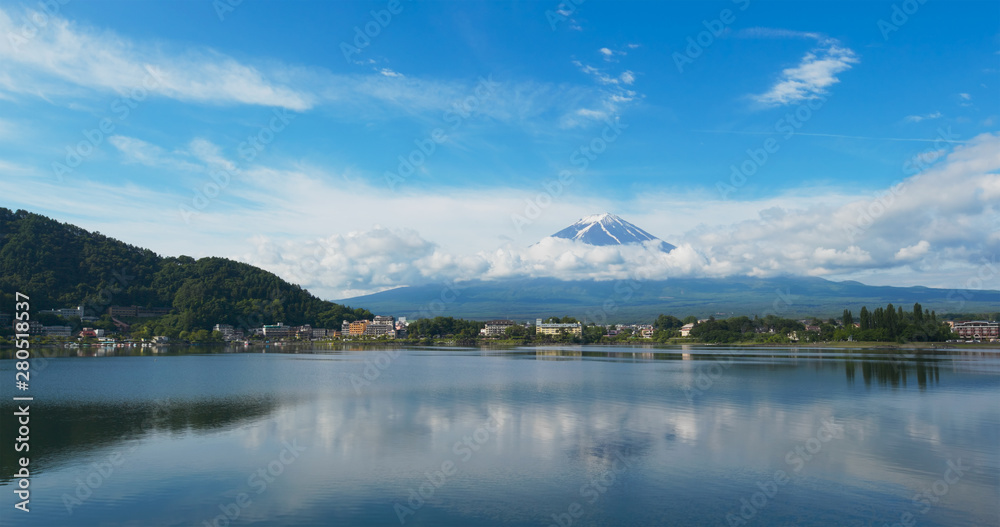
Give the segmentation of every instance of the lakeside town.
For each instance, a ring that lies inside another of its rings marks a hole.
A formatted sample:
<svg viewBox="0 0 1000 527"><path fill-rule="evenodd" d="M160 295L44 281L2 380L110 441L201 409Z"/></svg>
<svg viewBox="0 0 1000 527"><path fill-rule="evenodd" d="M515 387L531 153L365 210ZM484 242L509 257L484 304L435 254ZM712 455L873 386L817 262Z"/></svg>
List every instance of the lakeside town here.
<svg viewBox="0 0 1000 527"><path fill-rule="evenodd" d="M111 306L102 317L85 314L84 307L44 310L38 314L64 323L47 325L36 319L28 320L26 331L17 331L50 343L69 345L92 344L108 346L157 346L175 343L227 343L247 346L263 343L338 341L359 342L398 341L429 344L442 342L471 343L478 342L607 344L637 342L675 343L680 341L725 343L746 342L770 344L873 341L1000 342L1000 322L985 320L937 320L936 315L915 304L913 313L889 305L888 309L878 308L872 312L863 307L859 322L848 309L841 318L822 320L817 318L785 319L770 315L763 317L698 318L690 316L683 319L661 314L654 323L589 324L571 317L538 318L532 321L501 319L478 321L442 317L409 321L404 316L379 315L361 320L344 320L339 328L321 328L308 325L287 325L281 322L242 327L219 322L210 329L189 332L176 336L133 334L129 320L148 319L168 315L172 309L165 307ZM17 322L10 314L0 313L0 326L15 329ZM907 318L915 329L905 329ZM110 321L113 327L96 327Z"/></svg>

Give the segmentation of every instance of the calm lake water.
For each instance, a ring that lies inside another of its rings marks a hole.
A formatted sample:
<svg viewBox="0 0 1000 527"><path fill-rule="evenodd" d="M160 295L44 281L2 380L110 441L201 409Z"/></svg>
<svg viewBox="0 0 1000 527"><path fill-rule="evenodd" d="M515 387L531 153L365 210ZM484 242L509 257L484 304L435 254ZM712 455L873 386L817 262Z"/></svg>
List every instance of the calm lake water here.
<svg viewBox="0 0 1000 527"><path fill-rule="evenodd" d="M285 526L474 526L847 525L1000 525L1000 350L893 355L871 351L691 348L567 348L513 349L301 350L297 353L196 353L186 349L158 355L54 358L32 374L30 513L15 510L14 362L0 361L3 396L0 525L105 525L164 526L280 525Z"/></svg>

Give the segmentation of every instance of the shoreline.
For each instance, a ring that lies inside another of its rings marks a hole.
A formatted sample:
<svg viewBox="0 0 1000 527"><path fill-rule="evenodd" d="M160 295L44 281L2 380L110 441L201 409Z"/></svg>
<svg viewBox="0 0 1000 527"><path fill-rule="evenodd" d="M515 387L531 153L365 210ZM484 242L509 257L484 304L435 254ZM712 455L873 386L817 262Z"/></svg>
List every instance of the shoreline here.
<svg viewBox="0 0 1000 527"><path fill-rule="evenodd" d="M465 342L438 338L429 343L421 339L401 339L393 341L388 340L328 341L302 341L256 342L249 345L215 342L171 343L158 346L89 344L74 346L56 343L37 344L33 349L125 349L148 350L153 353L174 347L213 348L227 348L251 350L278 348L326 347L333 349L356 348L396 348L400 347L431 348L441 347L478 349L532 347L538 348L553 347L570 347L589 348L610 347L652 349L682 349L688 346L711 348L837 349L846 350L979 350L1000 350L1000 343L980 342L911 342L907 343L865 342L761 343L746 342L720 343L675 340L668 343L636 341L632 342L586 343L561 342L484 341ZM14 350L13 345L0 345L0 350Z"/></svg>

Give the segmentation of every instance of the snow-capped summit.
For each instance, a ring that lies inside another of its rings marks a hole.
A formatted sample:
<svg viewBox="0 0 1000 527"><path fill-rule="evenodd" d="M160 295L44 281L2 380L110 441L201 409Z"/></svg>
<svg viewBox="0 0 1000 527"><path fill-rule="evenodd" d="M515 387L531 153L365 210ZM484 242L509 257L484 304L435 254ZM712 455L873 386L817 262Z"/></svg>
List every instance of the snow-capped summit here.
<svg viewBox="0 0 1000 527"><path fill-rule="evenodd" d="M662 250L669 252L674 246L662 241L640 228L611 213L592 215L582 218L570 226L552 235L552 237L575 240L597 246L607 246L631 244L639 244L649 241L658 241Z"/></svg>

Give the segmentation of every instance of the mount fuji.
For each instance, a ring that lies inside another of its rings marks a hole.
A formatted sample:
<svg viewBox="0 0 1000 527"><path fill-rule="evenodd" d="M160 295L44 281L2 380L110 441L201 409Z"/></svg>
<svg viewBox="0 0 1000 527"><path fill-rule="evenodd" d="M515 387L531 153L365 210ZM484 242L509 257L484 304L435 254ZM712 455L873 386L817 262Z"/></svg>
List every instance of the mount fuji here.
<svg viewBox="0 0 1000 527"><path fill-rule="evenodd" d="M599 246L609 246L635 244L641 244L652 241L657 242L660 249L667 253L676 247L662 241L644 230L614 214L606 212L602 214L586 216L568 227L550 236L553 237L580 241L590 245Z"/></svg>
<svg viewBox="0 0 1000 527"><path fill-rule="evenodd" d="M483 320L501 317L522 320L558 315L588 318L595 312L614 322L652 321L660 313L681 317L691 315L705 318L721 314L755 314L776 313L783 317L806 316L835 317L846 308L858 312L863 305L870 307L892 303L905 306L918 302L941 313L956 309L954 294L962 294L965 311L994 312L1000 290L953 290L912 287L869 286L853 281L835 282L816 277L780 276L769 278L732 276L723 278L678 278L642 281L563 279L552 277L527 277L492 280L468 280L443 287L440 283L408 286L338 301L348 305L359 305L378 313L413 314L413 318L424 316L415 310L440 302L448 295L446 311L439 312L448 316ZM594 246L631 246L651 243L667 252L676 248L610 212L586 217L547 238L576 240Z"/></svg>

